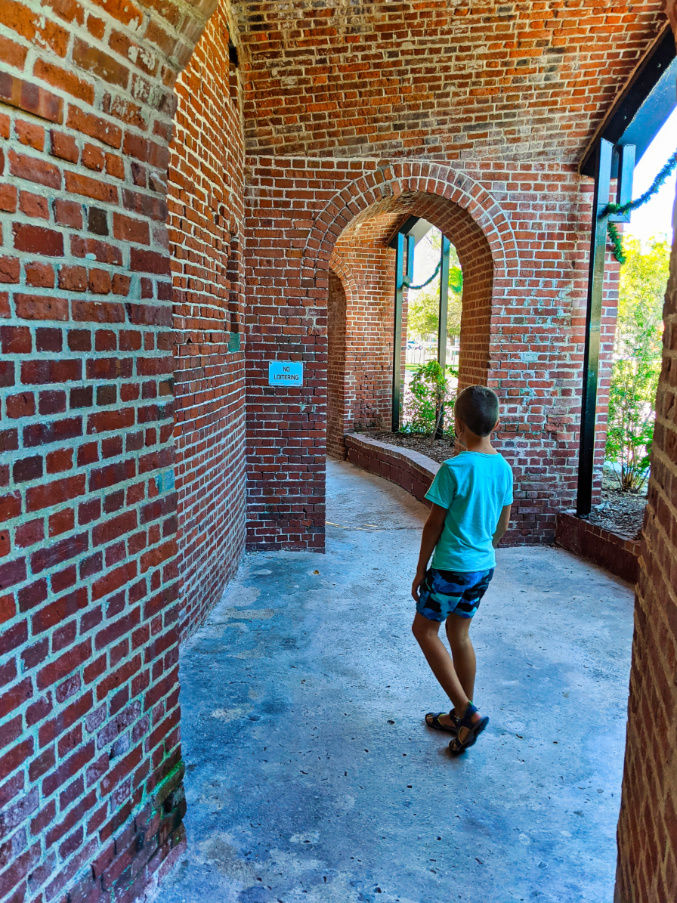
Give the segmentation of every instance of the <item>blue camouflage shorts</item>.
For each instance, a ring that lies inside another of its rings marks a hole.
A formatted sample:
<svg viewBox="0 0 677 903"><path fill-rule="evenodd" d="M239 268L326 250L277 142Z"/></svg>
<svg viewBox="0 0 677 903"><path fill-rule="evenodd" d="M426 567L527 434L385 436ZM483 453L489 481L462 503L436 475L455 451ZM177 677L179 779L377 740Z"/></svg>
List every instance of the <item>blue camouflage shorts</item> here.
<svg viewBox="0 0 677 903"><path fill-rule="evenodd" d="M451 614L470 619L474 616L493 576L494 568L478 572L455 572L429 568L419 589L419 600L416 606L416 611L429 620L442 622Z"/></svg>

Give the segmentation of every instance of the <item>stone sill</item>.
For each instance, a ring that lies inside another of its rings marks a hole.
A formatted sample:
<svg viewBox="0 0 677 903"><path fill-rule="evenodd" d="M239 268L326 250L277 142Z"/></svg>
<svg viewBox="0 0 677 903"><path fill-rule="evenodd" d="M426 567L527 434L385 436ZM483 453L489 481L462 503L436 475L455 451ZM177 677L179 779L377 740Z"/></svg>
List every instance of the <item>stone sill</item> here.
<svg viewBox="0 0 677 903"><path fill-rule="evenodd" d="M622 536L576 516L574 512L566 511L557 514L555 541L557 545L603 568L613 574L633 584L637 582L640 556L642 551L643 542Z"/></svg>

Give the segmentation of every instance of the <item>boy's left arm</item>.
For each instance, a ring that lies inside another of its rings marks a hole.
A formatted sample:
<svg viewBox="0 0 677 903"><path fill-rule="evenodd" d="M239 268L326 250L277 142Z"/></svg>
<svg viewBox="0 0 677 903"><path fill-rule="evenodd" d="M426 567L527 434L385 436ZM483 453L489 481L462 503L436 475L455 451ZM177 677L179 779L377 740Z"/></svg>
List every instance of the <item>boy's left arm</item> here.
<svg viewBox="0 0 677 903"><path fill-rule="evenodd" d="M412 596L417 603L419 599L418 591L425 575L430 558L441 535L445 521L447 509L437 504L433 503L429 514L423 529L419 559L416 574L412 586Z"/></svg>

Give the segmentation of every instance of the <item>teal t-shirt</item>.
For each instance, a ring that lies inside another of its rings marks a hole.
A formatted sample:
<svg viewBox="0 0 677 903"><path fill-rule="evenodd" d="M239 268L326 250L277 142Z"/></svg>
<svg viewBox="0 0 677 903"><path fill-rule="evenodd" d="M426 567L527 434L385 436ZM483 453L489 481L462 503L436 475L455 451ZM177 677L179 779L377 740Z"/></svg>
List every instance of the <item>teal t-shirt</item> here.
<svg viewBox="0 0 677 903"><path fill-rule="evenodd" d="M475 572L487 570L495 566L496 559L492 541L503 506L513 503L513 475L509 465L502 455L465 451L442 464L426 495L427 500L447 509L444 527L434 551L432 565L435 569L462 572Z"/></svg>

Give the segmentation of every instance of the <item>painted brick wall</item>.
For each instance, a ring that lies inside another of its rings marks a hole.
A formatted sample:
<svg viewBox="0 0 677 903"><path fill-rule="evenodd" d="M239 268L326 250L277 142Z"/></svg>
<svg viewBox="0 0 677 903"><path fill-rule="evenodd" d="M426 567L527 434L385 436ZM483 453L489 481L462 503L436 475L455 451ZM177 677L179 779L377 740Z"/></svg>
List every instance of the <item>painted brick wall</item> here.
<svg viewBox="0 0 677 903"><path fill-rule="evenodd" d="M636 600L626 754L618 838L619 855L615 903L659 903L677 898L677 771L675 764L677 745L677 686L675 681L677 650L677 417L677 232L675 228L670 277L664 308L665 324L663 366L658 389L656 422L647 508L644 526L645 547L641 558ZM673 29L677 35L677 7L672 1L668 5ZM677 214L673 214L673 224L677 226Z"/></svg>
<svg viewBox="0 0 677 903"><path fill-rule="evenodd" d="M229 60L229 9L224 3L212 17L188 65L176 83L178 104L168 179L169 235L174 290L176 437L176 474L179 530L178 537L182 636L194 630L204 619L238 565L244 545L245 520L244 409L245 385L243 327L243 202L244 154L242 124L242 93L237 60Z"/></svg>
<svg viewBox="0 0 677 903"><path fill-rule="evenodd" d="M131 901L182 841L183 800L178 697L178 585L176 562L177 501L172 438L174 428L171 281L166 224L166 180L174 105L172 87L203 28L211 3L95 3L5 0L0 6L0 351L1 436L0 489L0 900Z"/></svg>

